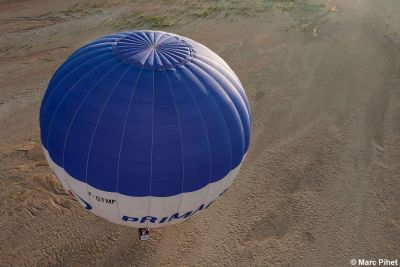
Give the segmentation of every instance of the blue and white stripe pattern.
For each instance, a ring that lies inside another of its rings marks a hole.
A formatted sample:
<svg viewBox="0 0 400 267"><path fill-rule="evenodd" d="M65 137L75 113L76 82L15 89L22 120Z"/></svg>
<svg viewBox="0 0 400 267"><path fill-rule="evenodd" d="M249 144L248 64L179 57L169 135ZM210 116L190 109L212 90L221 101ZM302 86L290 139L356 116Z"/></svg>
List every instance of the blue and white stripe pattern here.
<svg viewBox="0 0 400 267"><path fill-rule="evenodd" d="M250 110L248 101L239 79L224 61L208 48L190 39L170 33L155 31L133 31L114 34L97 39L74 52L55 73L43 98L40 114L41 139L47 159L65 189L71 192L83 204L94 213L111 221L136 227L158 227L181 221L188 217L183 215L203 209L224 191L232 183L248 149L250 138Z"/></svg>

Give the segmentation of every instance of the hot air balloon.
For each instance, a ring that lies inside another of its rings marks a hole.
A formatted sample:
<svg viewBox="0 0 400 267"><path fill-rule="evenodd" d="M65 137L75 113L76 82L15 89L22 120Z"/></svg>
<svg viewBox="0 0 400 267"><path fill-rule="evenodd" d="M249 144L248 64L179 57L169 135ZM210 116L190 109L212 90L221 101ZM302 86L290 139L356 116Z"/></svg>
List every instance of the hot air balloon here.
<svg viewBox="0 0 400 267"><path fill-rule="evenodd" d="M75 197L87 210L114 223L140 228L152 228L165 226L183 221L204 210L231 185L248 151L250 138L250 108L241 82L225 61L205 46L186 37L159 31L128 31L104 36L89 43L76 51L63 63L52 77L42 101L40 113L41 142L49 164L65 190Z"/></svg>

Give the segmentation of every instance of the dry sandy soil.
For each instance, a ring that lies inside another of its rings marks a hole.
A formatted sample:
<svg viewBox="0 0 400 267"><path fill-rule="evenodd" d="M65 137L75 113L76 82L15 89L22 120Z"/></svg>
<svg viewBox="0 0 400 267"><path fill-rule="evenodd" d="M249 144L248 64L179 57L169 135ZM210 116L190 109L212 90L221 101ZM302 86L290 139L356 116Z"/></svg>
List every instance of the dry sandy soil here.
<svg viewBox="0 0 400 267"><path fill-rule="evenodd" d="M350 266L350 259L400 258L400 1L396 0L301 0L192 1L180 0L100 1L0 0L0 266L312 266ZM161 29L184 35L205 44L225 58L243 82L251 104L254 119L251 148L241 172L229 191L205 212L181 224L152 231L150 242L140 242L134 229L112 224L87 212L61 189L44 160L39 144L38 114L41 98L52 74L71 52L97 36L121 30L143 28Z"/></svg>

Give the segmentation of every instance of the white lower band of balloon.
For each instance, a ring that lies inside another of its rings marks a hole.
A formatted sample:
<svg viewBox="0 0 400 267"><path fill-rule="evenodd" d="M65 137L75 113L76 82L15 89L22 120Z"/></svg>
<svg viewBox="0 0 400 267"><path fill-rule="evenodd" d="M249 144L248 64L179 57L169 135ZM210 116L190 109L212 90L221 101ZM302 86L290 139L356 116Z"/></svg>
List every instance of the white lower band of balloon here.
<svg viewBox="0 0 400 267"><path fill-rule="evenodd" d="M66 191L72 195L89 211L114 223L121 224L133 227L148 227L153 228L160 227L180 222L205 209L220 195L231 185L240 168L241 164L231 171L222 179L216 182L210 184L198 190L167 197L157 197L153 196L143 197L133 197L114 192L110 192L99 190L70 176L63 168L59 166L51 159L47 150L43 147L46 158L52 169Z"/></svg>

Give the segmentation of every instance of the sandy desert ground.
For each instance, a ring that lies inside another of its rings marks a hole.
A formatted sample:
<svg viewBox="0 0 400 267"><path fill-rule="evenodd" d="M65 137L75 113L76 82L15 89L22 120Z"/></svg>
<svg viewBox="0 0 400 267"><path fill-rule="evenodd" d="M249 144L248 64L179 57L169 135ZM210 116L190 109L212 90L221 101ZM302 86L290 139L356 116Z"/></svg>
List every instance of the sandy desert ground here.
<svg viewBox="0 0 400 267"><path fill-rule="evenodd" d="M55 1L51 0L0 0L0 266L318 266L350 266L350 259L400 258L400 0L226 0L222 1L142 0ZM185 35L206 45L226 59L242 81L251 104L253 115L252 145L244 166L230 190L205 212L181 224L152 231L150 242L140 242L134 229L112 224L87 212L63 191L46 164L39 143L38 114L41 98L52 74L70 53L95 37L120 30L144 28L159 29Z"/></svg>

